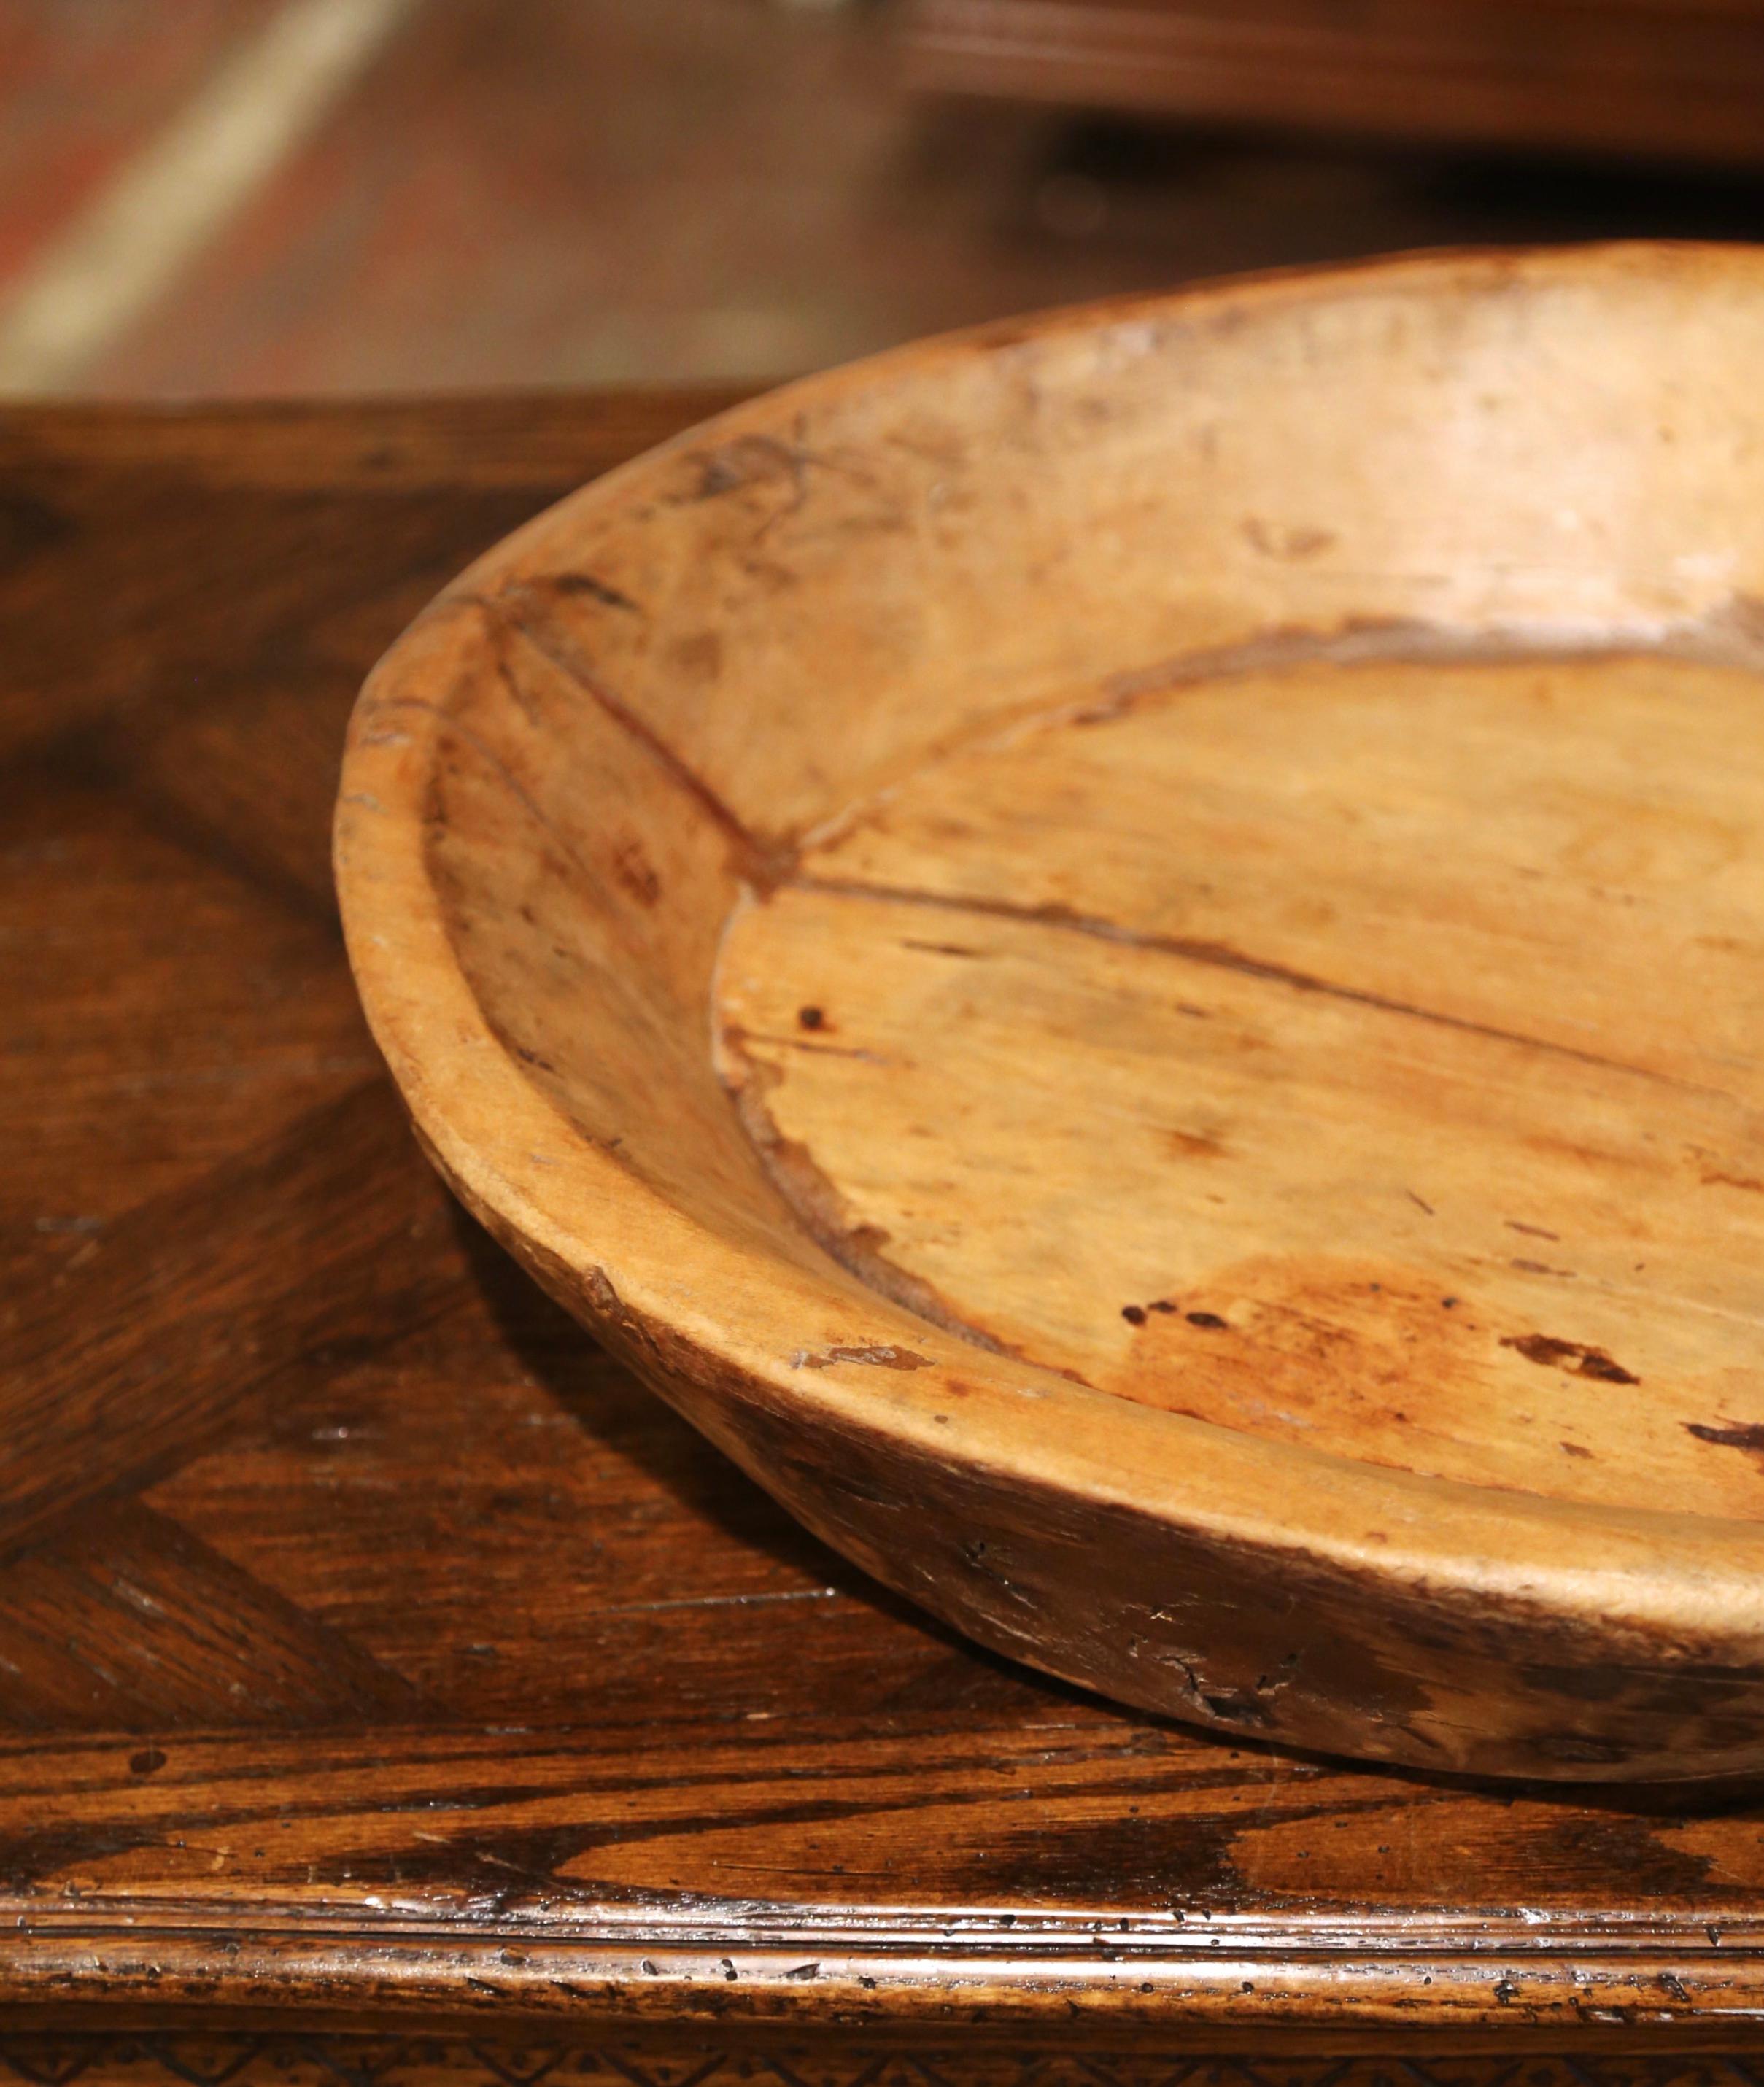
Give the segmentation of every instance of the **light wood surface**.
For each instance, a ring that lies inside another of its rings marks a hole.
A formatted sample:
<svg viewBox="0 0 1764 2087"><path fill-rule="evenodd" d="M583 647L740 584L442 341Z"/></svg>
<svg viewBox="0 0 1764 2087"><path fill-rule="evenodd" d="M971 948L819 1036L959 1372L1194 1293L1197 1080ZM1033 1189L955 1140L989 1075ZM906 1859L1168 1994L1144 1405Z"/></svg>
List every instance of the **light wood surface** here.
<svg viewBox="0 0 1764 2087"><path fill-rule="evenodd" d="M1764 1221L1757 1137L1764 915L1764 714L1752 674L1646 655L1547 663L1325 664L1177 682L942 760L849 817L778 890L738 911L721 961L723 1046L751 1122L809 1224L886 1241L886 1258L958 1325L1105 1389L1261 1436L1403 1470L1578 1500L1753 1519L1764 1496L1758 1280Z"/></svg>
<svg viewBox="0 0 1764 2087"><path fill-rule="evenodd" d="M1416 260L1114 305L901 352L746 406L570 501L476 566L394 648L357 711L337 826L344 915L369 1014L428 1147L466 1200L551 1290L821 1536L981 1642L1128 1701L1246 1735L1438 1769L1605 1778L1702 1777L1764 1766L1764 1374L1758 1364L1759 628L1764 258L1745 250L1634 247Z"/></svg>

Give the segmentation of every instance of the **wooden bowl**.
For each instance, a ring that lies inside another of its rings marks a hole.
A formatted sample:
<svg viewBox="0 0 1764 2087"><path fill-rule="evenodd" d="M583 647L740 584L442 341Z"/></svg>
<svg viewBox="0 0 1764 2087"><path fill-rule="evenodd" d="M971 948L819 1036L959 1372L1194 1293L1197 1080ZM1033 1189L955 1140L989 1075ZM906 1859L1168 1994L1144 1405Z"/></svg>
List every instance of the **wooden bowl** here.
<svg viewBox="0 0 1764 2087"><path fill-rule="evenodd" d="M342 781L337 864L351 951L371 1022L434 1161L491 1231L639 1372L829 1543L980 1642L1111 1696L1236 1734L1438 1769L1569 1778L1690 1778L1764 1767L1764 252L1651 245L1421 258L1220 285L1036 319L885 355L747 405L587 487L483 559L400 639L362 695Z"/></svg>

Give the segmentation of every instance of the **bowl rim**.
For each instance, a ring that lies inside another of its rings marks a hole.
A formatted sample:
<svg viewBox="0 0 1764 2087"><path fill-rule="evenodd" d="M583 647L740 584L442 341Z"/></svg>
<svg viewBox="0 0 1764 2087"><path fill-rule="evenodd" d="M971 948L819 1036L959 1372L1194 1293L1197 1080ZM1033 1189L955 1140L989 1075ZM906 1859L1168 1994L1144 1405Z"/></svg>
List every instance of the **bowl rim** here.
<svg viewBox="0 0 1764 2087"><path fill-rule="evenodd" d="M736 405L600 476L525 523L477 560L418 616L372 671L352 716L335 810L335 867L348 953L368 1020L425 1150L469 1208L549 1286L589 1301L601 1331L657 1389L696 1387L690 1414L728 1449L740 1445L715 1426L718 1400L788 1410L804 1423L876 1435L1060 1496L1106 1504L1152 1526L1249 1544L1424 1594L1469 1597L1544 1624L1587 1624L1724 1656L1764 1652L1764 1523L1634 1506L1594 1504L1416 1474L1255 1436L1131 1401L965 1342L865 1289L856 1329L851 1278L809 1270L711 1231L570 1121L498 1039L457 958L425 856L427 778L451 724L429 681L456 618L475 618L559 532L619 510L682 450L776 431L779 422L903 369L950 367L1061 332L1414 288L1433 292L1511 280L1559 284L1619 276L1749 279L1764 292L1764 247L1628 240L1559 247L1438 249L1319 267L1285 268L1071 306L918 340L786 385ZM804 1369L801 1329L852 1328L848 1346L909 1344L925 1364L908 1372L845 1361Z"/></svg>

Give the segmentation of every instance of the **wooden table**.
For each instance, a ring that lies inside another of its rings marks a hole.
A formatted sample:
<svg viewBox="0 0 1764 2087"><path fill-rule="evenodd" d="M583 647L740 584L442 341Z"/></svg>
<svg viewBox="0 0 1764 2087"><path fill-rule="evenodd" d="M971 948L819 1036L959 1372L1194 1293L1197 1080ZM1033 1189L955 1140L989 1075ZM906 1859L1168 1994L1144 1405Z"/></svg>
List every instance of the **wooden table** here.
<svg viewBox="0 0 1764 2087"><path fill-rule="evenodd" d="M1389 2078L1461 2087L1745 2077L1764 2008L1764 1807L1721 1795L1492 1790L1229 1746L1114 1709L967 1649L834 1560L605 1359L455 1212L416 1154L359 1021L336 930L326 852L329 803L344 718L369 661L452 570L543 502L718 403L703 395L173 413L36 409L0 423L0 2068L32 2082L566 2083L660 2087L1355 2082Z"/></svg>
<svg viewBox="0 0 1764 2087"><path fill-rule="evenodd" d="M1764 156L1764 11L1756 0L904 0L899 20L909 76L928 88L1220 121L1437 143L1578 151L1755 168Z"/></svg>

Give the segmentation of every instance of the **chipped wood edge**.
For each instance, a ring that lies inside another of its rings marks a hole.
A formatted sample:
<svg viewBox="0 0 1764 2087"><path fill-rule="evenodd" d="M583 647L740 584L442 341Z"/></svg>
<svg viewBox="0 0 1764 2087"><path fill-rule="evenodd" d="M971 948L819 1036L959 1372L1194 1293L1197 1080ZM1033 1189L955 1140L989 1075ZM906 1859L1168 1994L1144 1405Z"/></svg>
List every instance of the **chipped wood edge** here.
<svg viewBox="0 0 1764 2087"><path fill-rule="evenodd" d="M1527 1924L1514 1918L1332 1924L1041 1916L1014 1919L956 1911L852 1921L821 1908L740 1907L724 1929L643 1910L623 1920L548 1922L489 1918L472 1928L365 1913L295 1920L264 1907L227 1923L160 1905L100 1921L73 1910L31 1915L0 1950L0 2006L19 2027L39 2008L63 2026L116 2020L263 2024L502 2025L748 2035L784 2031L927 2039L950 2031L1126 2046L1172 2034L1240 2050L1275 2038L1310 2048L1486 2047L1713 2050L1753 2038L1764 2017L1764 1930L1660 1922L1638 1934L1618 1922Z"/></svg>

